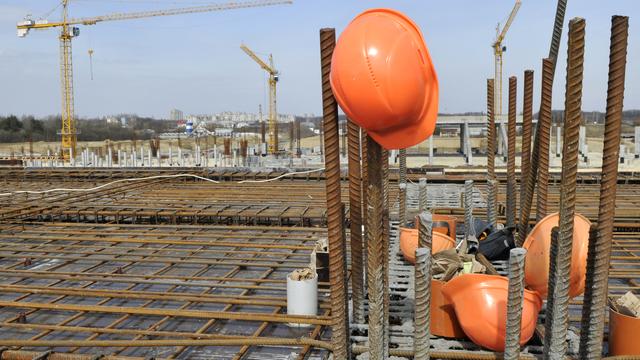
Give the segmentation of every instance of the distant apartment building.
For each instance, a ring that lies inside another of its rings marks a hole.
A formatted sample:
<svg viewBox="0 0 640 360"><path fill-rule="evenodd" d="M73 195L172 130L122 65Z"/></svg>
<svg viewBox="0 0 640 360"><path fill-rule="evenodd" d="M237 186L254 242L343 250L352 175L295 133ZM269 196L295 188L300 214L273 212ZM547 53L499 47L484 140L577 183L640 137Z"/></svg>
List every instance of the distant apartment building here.
<svg viewBox="0 0 640 360"><path fill-rule="evenodd" d="M169 120L174 121L179 121L184 120L184 113L180 110L176 109L172 109L170 112L169 116Z"/></svg>

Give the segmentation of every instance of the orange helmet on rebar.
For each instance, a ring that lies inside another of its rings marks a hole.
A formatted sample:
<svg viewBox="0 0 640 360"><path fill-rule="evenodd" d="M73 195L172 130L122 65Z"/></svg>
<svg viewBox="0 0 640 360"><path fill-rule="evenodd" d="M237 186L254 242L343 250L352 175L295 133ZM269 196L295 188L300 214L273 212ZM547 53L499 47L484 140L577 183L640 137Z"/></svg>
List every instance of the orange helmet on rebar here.
<svg viewBox="0 0 640 360"><path fill-rule="evenodd" d="M535 227L529 233L523 245L527 252L525 264L525 282L527 287L540 293L542 297L547 297L548 291L549 267L552 229L559 225L559 213L553 213L548 215L537 223ZM589 231L591 223L588 219L579 213L574 213L574 220L570 272L570 285L569 294L571 298L579 295L583 293L585 288L587 256L588 252Z"/></svg>
<svg viewBox="0 0 640 360"><path fill-rule="evenodd" d="M453 305L457 319L466 335L475 343L483 347L500 352L504 351L505 346L508 293L508 279L502 276L481 274L464 274L454 278L442 286L442 293ZM523 345L529 341L533 335L535 330L538 314L542 306L543 300L537 292L525 289L522 307L521 330L519 344Z"/></svg>
<svg viewBox="0 0 640 360"><path fill-rule="evenodd" d="M405 260L413 264L415 263L415 252L418 247L419 241L419 233L418 229L405 228L401 227L399 228L400 234L400 249ZM445 250L454 248L456 244L454 239L440 232L434 231L432 233L432 254Z"/></svg>
<svg viewBox="0 0 640 360"><path fill-rule="evenodd" d="M402 149L415 145L427 139L434 132L438 110L438 83L436 73L422 35L417 25L405 15L397 11L388 9L370 9L357 16L345 29L340 36L333 53L330 79L333 92L340 106L350 119L366 130L371 137L385 149Z"/></svg>

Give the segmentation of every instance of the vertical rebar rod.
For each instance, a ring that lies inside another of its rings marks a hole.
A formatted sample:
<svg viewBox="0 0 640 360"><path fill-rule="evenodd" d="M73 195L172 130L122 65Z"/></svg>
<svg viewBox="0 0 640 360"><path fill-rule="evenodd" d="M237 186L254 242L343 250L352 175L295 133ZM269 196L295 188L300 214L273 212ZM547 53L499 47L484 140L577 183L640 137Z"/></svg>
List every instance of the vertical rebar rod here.
<svg viewBox="0 0 640 360"><path fill-rule="evenodd" d="M520 208L518 226L518 230L516 238L516 243L523 243L527 233L532 200L533 198L534 186L529 186L529 173L538 170L531 165L531 143L533 95L533 76L534 74L532 70L526 70L524 74L523 118L522 135L521 173L520 190Z"/></svg>
<svg viewBox="0 0 640 360"><path fill-rule="evenodd" d="M338 130L338 108L330 84L331 57L335 46L335 30L326 28L320 30L321 69L322 77L323 124L325 132L325 161L328 240L329 244L329 264L331 300L332 332L332 338L334 357L339 358L349 358L350 346L346 310L348 306L346 283L346 264L344 232L342 218L340 159L339 137Z"/></svg>
<svg viewBox="0 0 640 360"><path fill-rule="evenodd" d="M473 180L466 180L464 186L464 209L465 219L464 217L465 225L465 239L468 239L470 235L474 237L476 236L473 217L473 187L474 183Z"/></svg>
<svg viewBox="0 0 640 360"><path fill-rule="evenodd" d="M628 16L612 16L609 72L602 167L599 207L597 226L597 235L592 246L590 240L586 284L582 317L580 349L580 358L587 359L593 359L600 358L602 353L602 341L608 292L608 277L610 262L617 183L619 148L623 106L628 36Z"/></svg>
<svg viewBox="0 0 640 360"><path fill-rule="evenodd" d="M508 274L509 282L507 308L506 330L504 360L513 360L519 358L520 350L521 325L524 290L524 267L526 250L522 248L515 248L510 250Z"/></svg>
<svg viewBox="0 0 640 360"><path fill-rule="evenodd" d="M389 356L389 308L390 304L389 289L389 271L390 217L390 210L389 173L389 151L383 148L382 153L383 192L383 267L384 271L383 280L383 290L384 330L383 334L384 340L384 357L386 360Z"/></svg>
<svg viewBox="0 0 640 360"><path fill-rule="evenodd" d="M420 178L419 181L419 212L427 211L428 207L428 200L427 183L427 179L425 178Z"/></svg>
<svg viewBox="0 0 640 360"><path fill-rule="evenodd" d="M348 160L349 182L349 200L351 263L351 278L353 310L353 318L356 323L364 323L364 298L363 253L362 230L361 189L362 183L361 175L360 154L360 127L352 121L348 119Z"/></svg>
<svg viewBox="0 0 640 360"><path fill-rule="evenodd" d="M360 152L362 159L361 163L362 183L362 211L363 233L363 244L364 254L363 263L367 265L368 243L368 213L367 209L368 189L368 174L367 147L368 137L366 131L361 127L360 136L361 147ZM367 273L365 270L365 286L367 283L366 281L367 277ZM365 295L366 297L366 290Z"/></svg>
<svg viewBox="0 0 640 360"><path fill-rule="evenodd" d="M424 211L419 214L418 241L418 248L432 248L432 233L433 219L432 214L428 211Z"/></svg>
<svg viewBox="0 0 640 360"><path fill-rule="evenodd" d="M537 183L538 189L537 193L536 216L536 220L541 221L547 214L547 205L549 174L550 140L551 135L552 103L553 69L553 60L548 59L543 59L542 68L542 78L541 101L536 137L539 140L535 142L534 149L539 147L539 151L534 151L532 157L532 172L536 172L537 167L538 179ZM535 174L529 174L527 186L533 189L535 186Z"/></svg>
<svg viewBox="0 0 640 360"><path fill-rule="evenodd" d="M406 156L407 154L406 149L400 149L399 152L399 218L400 226L403 227L406 225L406 208L407 186L407 169Z"/></svg>
<svg viewBox="0 0 640 360"><path fill-rule="evenodd" d="M557 267L557 271L554 288L553 319L549 345L549 358L554 359L564 358L567 350L566 338L568 326L568 312L571 260L574 220L578 157L579 128L581 119L582 82L583 76L585 20L580 18L575 18L570 21L567 63L567 73L565 103L565 114L561 181L560 194L560 211Z"/></svg>
<svg viewBox="0 0 640 360"><path fill-rule="evenodd" d="M508 118L507 161L507 188L506 194L507 198L506 203L506 218L507 226L511 227L515 225L516 207L516 184L515 173L516 167L515 163L516 141L516 114L517 79L514 75L509 78Z"/></svg>
<svg viewBox="0 0 640 360"><path fill-rule="evenodd" d="M532 131L533 105L533 96L534 74L533 70L525 70L524 75L523 111L522 135L521 150L521 157L520 192L520 219L519 223L523 224L524 207L525 209L524 202L528 196L527 191L530 191L526 185L529 171L530 171ZM527 218L525 223L529 223Z"/></svg>
<svg viewBox="0 0 640 360"><path fill-rule="evenodd" d="M553 227L551 232L549 268L549 273L547 293L547 300L545 318L545 335L543 345L543 359L549 359L549 348L551 337L551 333L553 326L554 314L553 316L554 304L555 285L557 274L557 267L556 269L558 253L558 238L559 234L558 227Z"/></svg>
<svg viewBox="0 0 640 360"><path fill-rule="evenodd" d="M567 0L558 0L554 21L554 25L553 29L552 36L548 58L552 59L552 79L555 71L559 49L561 39L564 20L566 9Z"/></svg>
<svg viewBox="0 0 640 360"><path fill-rule="evenodd" d="M373 360L383 360L386 338L384 337L385 327L383 302L384 290L384 254L387 250L384 246L383 184L382 169L382 148L372 138L367 137L368 188L367 193L367 218L368 222L367 229L368 234L367 239L368 252L367 257L368 274L367 274L369 309L368 337L369 341L369 357Z"/></svg>
<svg viewBox="0 0 640 360"><path fill-rule="evenodd" d="M431 263L432 233L432 215L428 212L422 212L419 216L419 246L416 250L415 275L415 310L415 325L414 348L415 354L414 359L419 360L429 359L430 339L430 311L431 289Z"/></svg>
<svg viewBox="0 0 640 360"><path fill-rule="evenodd" d="M487 168L488 178L491 179L495 178L495 154L496 138L495 117L494 108L495 104L494 97L494 79L487 79Z"/></svg>
<svg viewBox="0 0 640 360"><path fill-rule="evenodd" d="M496 178L491 178L487 180L487 220L495 229L497 225L496 207L497 201L497 194L498 182Z"/></svg>

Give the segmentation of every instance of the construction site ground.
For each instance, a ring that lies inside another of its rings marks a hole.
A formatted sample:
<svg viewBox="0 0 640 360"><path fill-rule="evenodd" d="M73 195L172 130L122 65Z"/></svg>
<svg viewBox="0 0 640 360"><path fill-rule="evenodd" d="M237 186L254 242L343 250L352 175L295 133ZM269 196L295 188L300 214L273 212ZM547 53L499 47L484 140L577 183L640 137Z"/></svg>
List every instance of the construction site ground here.
<svg viewBox="0 0 640 360"><path fill-rule="evenodd" d="M314 318L286 315L286 275L294 269L307 267L317 242L326 238L326 205L323 172L291 176L264 183L281 173L274 171L253 172L230 169L205 172L201 169L155 170L126 169L102 170L62 169L34 170L0 169L0 192L5 194L14 190L88 189L128 177L169 176L130 182L120 182L92 191L55 191L39 194L19 194L0 196L0 245L0 346L4 346L1 359L95 359L98 354L107 359L325 359L331 346L329 291L328 282L319 283L319 313ZM640 177L623 172L619 182L609 290L614 294L640 289L640 226L637 221L640 204ZM391 211L390 280L391 292L390 329L392 355L411 357L413 347L413 266L405 262L399 251L397 235L397 173L392 171L389 184ZM475 178L474 203L476 217L486 216L486 187L482 173L471 172L427 174L429 206L437 213L454 214L462 221L464 211L461 201L463 179ZM594 173L585 173L580 178L576 210L595 222L600 178ZM484 352L468 340L432 338L433 350ZM571 300L570 354L577 351L581 297ZM410 169L407 207L414 213L418 207L416 179L426 175L420 169ZM351 323L354 353L367 350L367 324ZM551 174L549 211L557 209L559 198L558 175ZM539 338L545 326L539 324L538 334L524 350L524 354L541 354ZM189 177L169 177L181 173L193 173L212 181ZM348 212L347 183L343 182L342 200ZM502 212L505 191L501 188L499 200ZM504 264L494 263L498 271L504 271ZM545 321L543 310L538 323ZM458 236L465 230L459 225Z"/></svg>

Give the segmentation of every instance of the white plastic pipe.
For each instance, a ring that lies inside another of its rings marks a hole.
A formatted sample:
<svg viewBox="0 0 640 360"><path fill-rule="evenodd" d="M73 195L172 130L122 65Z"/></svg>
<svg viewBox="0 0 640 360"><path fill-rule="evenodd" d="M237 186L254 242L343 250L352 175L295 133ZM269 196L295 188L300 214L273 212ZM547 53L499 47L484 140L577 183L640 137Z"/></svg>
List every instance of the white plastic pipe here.
<svg viewBox="0 0 640 360"><path fill-rule="evenodd" d="M287 275L287 314L292 315L302 315L313 316L317 315L318 299L318 293L317 274L315 274L313 279L292 280L291 273ZM302 327L312 326L309 324L289 323L289 326Z"/></svg>

